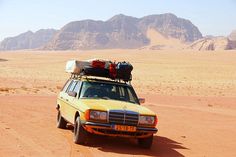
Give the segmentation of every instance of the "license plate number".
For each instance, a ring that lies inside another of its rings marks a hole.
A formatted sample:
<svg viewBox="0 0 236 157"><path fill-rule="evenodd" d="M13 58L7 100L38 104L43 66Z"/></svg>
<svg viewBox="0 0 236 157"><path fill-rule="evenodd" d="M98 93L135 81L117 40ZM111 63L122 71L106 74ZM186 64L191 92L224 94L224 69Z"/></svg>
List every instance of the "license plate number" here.
<svg viewBox="0 0 236 157"><path fill-rule="evenodd" d="M123 131L134 132L136 131L136 127L134 126L118 125L115 125L114 129L115 127L115 130L119 131Z"/></svg>

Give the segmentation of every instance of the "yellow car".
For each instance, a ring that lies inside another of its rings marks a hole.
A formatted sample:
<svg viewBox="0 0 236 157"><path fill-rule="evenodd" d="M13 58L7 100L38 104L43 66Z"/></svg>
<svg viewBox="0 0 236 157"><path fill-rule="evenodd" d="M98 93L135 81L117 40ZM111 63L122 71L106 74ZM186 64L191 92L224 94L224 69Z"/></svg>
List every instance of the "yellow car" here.
<svg viewBox="0 0 236 157"><path fill-rule="evenodd" d="M92 78L84 77L74 77L67 81L59 94L57 101L57 107L58 112L57 119L57 128L66 128L68 122L74 125L74 142L78 144L83 144L86 140L88 134L90 133L100 135L134 138L138 139L139 145L144 148L150 148L153 140L153 136L157 131L156 127L157 121L157 117L155 113L139 104L144 102L144 99L138 99L133 87L129 84L116 81Z"/></svg>

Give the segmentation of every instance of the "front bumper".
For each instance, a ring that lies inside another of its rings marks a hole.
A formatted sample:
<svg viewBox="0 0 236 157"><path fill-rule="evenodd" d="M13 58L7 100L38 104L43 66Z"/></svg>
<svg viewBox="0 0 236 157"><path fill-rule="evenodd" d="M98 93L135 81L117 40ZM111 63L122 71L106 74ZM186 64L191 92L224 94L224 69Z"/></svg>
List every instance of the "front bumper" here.
<svg viewBox="0 0 236 157"><path fill-rule="evenodd" d="M85 122L83 125L85 129L86 130L91 133L97 134L100 135L112 136L129 137L140 138L144 138L156 133L159 130L155 128L140 127L136 127L136 131L135 132L121 131L117 131L113 129L112 124L103 123L89 122Z"/></svg>

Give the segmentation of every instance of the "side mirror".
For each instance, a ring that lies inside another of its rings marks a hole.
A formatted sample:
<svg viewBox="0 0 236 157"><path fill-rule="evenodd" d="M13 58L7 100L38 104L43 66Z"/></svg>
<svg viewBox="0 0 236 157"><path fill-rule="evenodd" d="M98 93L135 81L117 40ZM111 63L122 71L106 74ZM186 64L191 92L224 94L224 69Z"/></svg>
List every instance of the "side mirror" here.
<svg viewBox="0 0 236 157"><path fill-rule="evenodd" d="M145 103L145 98L139 98L139 103L141 104Z"/></svg>
<svg viewBox="0 0 236 157"><path fill-rule="evenodd" d="M68 92L68 95L74 97L78 96L77 95L77 93L75 92Z"/></svg>

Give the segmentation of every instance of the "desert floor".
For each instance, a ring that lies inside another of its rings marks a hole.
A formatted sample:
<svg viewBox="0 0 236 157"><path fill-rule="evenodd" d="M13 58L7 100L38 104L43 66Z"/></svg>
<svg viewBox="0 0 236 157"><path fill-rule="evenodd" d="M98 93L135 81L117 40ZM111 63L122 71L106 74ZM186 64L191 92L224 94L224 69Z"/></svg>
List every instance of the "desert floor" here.
<svg viewBox="0 0 236 157"><path fill-rule="evenodd" d="M53 51L49 52L30 51L0 52L0 157L26 157L30 156L51 157L55 156L59 157L76 156L146 156L169 157L193 156L200 157L215 157L219 156L230 157L236 156L236 51L208 52L178 51L180 52L162 51L134 50L102 50L98 51L84 51L72 52L68 51L58 52ZM55 124L56 122L56 95L66 80L69 76L65 71L65 62L69 59L90 59L92 58L105 58L120 61L126 60L131 62L134 66L132 84L140 97L145 97L146 101L145 106L155 111L159 118L158 126L159 131L155 136L153 146L150 150L141 149L137 146L136 141L126 139L91 136L89 142L84 146L74 144L72 138L72 126L65 130L57 129Z"/></svg>

